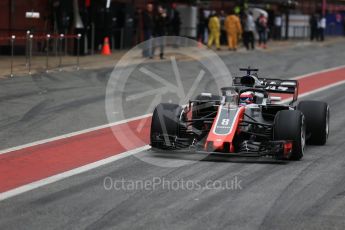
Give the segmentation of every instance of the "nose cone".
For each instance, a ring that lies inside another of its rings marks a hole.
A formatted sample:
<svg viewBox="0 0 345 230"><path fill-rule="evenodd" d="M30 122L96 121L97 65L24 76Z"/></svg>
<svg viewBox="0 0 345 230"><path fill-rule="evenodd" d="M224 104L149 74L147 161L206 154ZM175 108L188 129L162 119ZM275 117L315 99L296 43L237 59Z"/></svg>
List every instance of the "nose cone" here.
<svg viewBox="0 0 345 230"><path fill-rule="evenodd" d="M221 105L218 110L218 113L210 131L208 135L205 147L205 150L211 152L216 151L229 152L233 152L234 148L232 144L233 140L238 129L238 125L243 117L245 109L244 107L231 108L231 109L227 108Z"/></svg>

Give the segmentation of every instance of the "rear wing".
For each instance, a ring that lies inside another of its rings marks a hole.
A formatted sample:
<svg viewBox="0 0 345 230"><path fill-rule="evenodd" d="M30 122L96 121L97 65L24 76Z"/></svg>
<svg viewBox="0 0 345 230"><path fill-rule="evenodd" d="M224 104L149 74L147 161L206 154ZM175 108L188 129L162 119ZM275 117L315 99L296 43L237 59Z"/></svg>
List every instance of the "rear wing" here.
<svg viewBox="0 0 345 230"><path fill-rule="evenodd" d="M273 93L289 94L293 94L293 101L296 101L298 98L298 94L299 84L297 80L293 80L273 79L269 79L259 78L259 80L264 89L268 92Z"/></svg>
<svg viewBox="0 0 345 230"><path fill-rule="evenodd" d="M270 79L262 78L258 78L258 80L257 84L253 87L263 89L268 92L270 93L287 94L293 94L293 102L297 101L298 97L298 94L299 84L297 80L292 80L274 79L268 78ZM241 77L238 77L234 78L234 85L237 86L241 86Z"/></svg>

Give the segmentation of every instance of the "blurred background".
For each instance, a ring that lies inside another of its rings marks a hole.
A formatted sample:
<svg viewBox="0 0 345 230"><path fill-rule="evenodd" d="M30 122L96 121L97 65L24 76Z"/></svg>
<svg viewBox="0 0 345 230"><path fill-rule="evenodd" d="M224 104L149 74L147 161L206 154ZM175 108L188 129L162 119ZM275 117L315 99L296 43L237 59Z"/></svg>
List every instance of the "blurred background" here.
<svg viewBox="0 0 345 230"><path fill-rule="evenodd" d="M109 42L112 50L129 48L144 40L142 15L148 2L155 6L160 5L166 10L168 20L172 20L175 12L179 12L181 24L179 28L179 35L193 38L197 38L197 30L201 14L207 17L214 11L227 14L228 9L234 9L239 15L249 9L261 9L267 12L269 25L272 39L309 38L309 17L313 14L325 15L327 22L325 34L329 36L344 34L345 1L339 0L235 0L231 1L221 0L195 0L175 1L163 0L157 1L137 0L8 0L1 0L0 5L0 13L3 17L0 21L0 54L10 54L11 46L8 37L15 34L18 38L25 37L28 31L36 37L47 34L81 34L80 47L81 55L91 54L100 50L105 37L109 37ZM26 39L17 39L15 47L15 54L25 54ZM65 53L75 53L76 39L70 39L64 43ZM46 45L44 39L38 39L34 44L34 52L44 52ZM49 45L51 50L58 49L57 40ZM177 35L173 28L167 28L167 35ZM279 27L278 33L275 27Z"/></svg>

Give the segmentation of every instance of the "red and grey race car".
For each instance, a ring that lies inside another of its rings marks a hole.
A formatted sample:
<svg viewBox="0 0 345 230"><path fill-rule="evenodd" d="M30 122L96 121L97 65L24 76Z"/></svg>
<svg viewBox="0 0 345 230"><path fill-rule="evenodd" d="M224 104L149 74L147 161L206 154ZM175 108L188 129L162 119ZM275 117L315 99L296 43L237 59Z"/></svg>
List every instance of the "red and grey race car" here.
<svg viewBox="0 0 345 230"><path fill-rule="evenodd" d="M283 160L300 160L303 156L306 144L325 145L329 134L329 117L330 111L327 103L319 101L301 101L297 104L298 92L298 81L293 80L271 79L257 78L257 69L245 68L240 71L246 71L245 77L235 77L233 86L222 88L221 95L214 95L207 92L197 96L194 100L190 100L188 105L183 107L179 105L161 103L155 108L152 118L150 138L150 145L155 149L175 150L184 149L210 153L220 153L232 156L259 157L268 157ZM287 104L277 103L282 99L276 94L292 94L291 102Z"/></svg>

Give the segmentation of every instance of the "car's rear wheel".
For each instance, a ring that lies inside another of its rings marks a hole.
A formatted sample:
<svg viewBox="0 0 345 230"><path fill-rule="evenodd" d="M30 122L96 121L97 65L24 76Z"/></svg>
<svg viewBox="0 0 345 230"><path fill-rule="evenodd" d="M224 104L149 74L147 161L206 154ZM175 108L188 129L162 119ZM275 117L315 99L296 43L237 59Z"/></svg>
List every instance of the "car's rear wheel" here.
<svg viewBox="0 0 345 230"><path fill-rule="evenodd" d="M274 129L273 136L274 140L289 140L293 141L293 145L292 152L290 156L289 160L299 160L303 157L305 148L306 138L306 129L304 115L300 111L292 110L284 110L278 112L275 117L274 124Z"/></svg>
<svg viewBox="0 0 345 230"><path fill-rule="evenodd" d="M174 104L160 103L162 104L157 105L153 113L151 125L150 141L150 145L155 148L164 149L171 148L175 147L175 141L178 134L180 119L181 114L183 110L181 106Z"/></svg>
<svg viewBox="0 0 345 230"><path fill-rule="evenodd" d="M302 101L298 104L297 109L303 113L306 119L307 134L311 136L308 139L308 143L318 145L324 145L328 139L329 133L329 124L330 110L328 104L324 102L316 101Z"/></svg>

